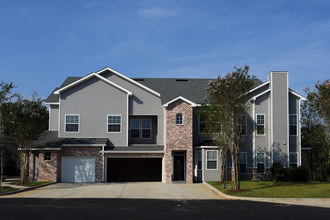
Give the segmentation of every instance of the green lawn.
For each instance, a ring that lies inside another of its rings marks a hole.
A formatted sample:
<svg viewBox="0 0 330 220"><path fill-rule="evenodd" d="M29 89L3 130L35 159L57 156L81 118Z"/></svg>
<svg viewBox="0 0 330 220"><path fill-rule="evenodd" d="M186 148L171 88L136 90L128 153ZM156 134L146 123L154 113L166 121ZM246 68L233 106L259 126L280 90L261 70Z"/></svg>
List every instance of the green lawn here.
<svg viewBox="0 0 330 220"><path fill-rule="evenodd" d="M213 181L208 181L208 183L218 189L222 192L228 195L246 197L254 197L277 198L330 198L330 183L312 182L303 183L295 182L284 182L262 181L241 181L241 192L232 192L235 190L227 189L223 189L221 183ZM225 182L228 184L234 189L234 182Z"/></svg>
<svg viewBox="0 0 330 220"><path fill-rule="evenodd" d="M19 185L20 185L32 187L42 185L49 183L51 183L51 181L31 181L26 184L22 184L19 182L15 182L10 184Z"/></svg>
<svg viewBox="0 0 330 220"><path fill-rule="evenodd" d="M6 187L0 187L0 193L4 193L13 191L17 190L17 189L10 187L4 186Z"/></svg>

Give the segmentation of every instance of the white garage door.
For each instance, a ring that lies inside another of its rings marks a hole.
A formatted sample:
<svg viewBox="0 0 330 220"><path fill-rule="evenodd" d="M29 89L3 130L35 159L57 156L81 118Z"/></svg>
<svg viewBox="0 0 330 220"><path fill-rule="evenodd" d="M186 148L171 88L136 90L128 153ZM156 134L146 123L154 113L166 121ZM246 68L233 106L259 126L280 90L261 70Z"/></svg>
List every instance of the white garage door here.
<svg viewBox="0 0 330 220"><path fill-rule="evenodd" d="M61 181L64 182L95 182L95 158L93 157L62 157Z"/></svg>

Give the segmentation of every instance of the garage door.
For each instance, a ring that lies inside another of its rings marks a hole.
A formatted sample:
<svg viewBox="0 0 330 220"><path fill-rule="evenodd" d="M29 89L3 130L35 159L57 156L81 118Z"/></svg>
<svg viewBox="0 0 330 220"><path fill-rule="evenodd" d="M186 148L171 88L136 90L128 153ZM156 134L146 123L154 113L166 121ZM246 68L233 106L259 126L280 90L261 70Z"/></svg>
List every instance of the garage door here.
<svg viewBox="0 0 330 220"><path fill-rule="evenodd" d="M61 181L64 182L95 182L95 158L93 157L62 157Z"/></svg>
<svg viewBox="0 0 330 220"><path fill-rule="evenodd" d="M122 181L161 181L162 175L162 158L107 158L107 182Z"/></svg>

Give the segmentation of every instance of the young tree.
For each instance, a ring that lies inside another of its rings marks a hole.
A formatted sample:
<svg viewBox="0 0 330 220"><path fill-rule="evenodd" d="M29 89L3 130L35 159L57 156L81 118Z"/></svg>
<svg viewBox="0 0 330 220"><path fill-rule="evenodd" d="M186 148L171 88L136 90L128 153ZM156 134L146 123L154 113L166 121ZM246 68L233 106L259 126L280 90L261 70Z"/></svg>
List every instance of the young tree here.
<svg viewBox="0 0 330 220"><path fill-rule="evenodd" d="M205 104L203 104L202 113L210 124L212 125L209 133L214 142L219 149L220 153L220 165L221 169L220 174L220 181L224 180L224 173L227 152L230 151L234 169L235 189L240 189L239 172L239 158L240 148L242 143L241 134L244 128L241 124L245 113L248 107L247 103L248 97L248 92L253 86L255 77L248 74L249 66L244 66L244 68L236 68L232 73L228 73L223 77L218 76L217 80L210 81L206 89L209 95L205 99Z"/></svg>
<svg viewBox="0 0 330 220"><path fill-rule="evenodd" d="M4 113L5 118L4 122L5 126L5 133L10 136L15 142L19 149L18 152L18 157L20 165L20 171L21 183L26 183L28 180L28 176L29 158L30 152L31 154L32 142L35 140L47 129L48 125L48 112L46 107L42 103L42 99L35 93L34 93L31 100L18 96L16 102L10 103L5 103L5 109Z"/></svg>
<svg viewBox="0 0 330 220"><path fill-rule="evenodd" d="M304 89L307 94L307 99L302 106L302 145L311 147L308 161L311 172L311 179L326 181L328 175L330 170L330 149L329 142L330 138L329 132L330 110L330 83L328 79L322 83L317 82L313 91L309 88Z"/></svg>
<svg viewBox="0 0 330 220"><path fill-rule="evenodd" d="M2 81L0 84L0 187L2 187L3 171L4 162L3 155L4 146L3 133L3 104L9 100L10 100L11 96L10 95L11 91L14 87L12 83L6 83Z"/></svg>

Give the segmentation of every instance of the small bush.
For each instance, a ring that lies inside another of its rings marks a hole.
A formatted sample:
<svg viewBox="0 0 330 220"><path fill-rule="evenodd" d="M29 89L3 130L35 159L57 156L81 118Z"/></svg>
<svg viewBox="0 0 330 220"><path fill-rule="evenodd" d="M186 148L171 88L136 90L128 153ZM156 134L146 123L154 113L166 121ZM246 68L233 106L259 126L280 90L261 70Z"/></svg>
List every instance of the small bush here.
<svg viewBox="0 0 330 220"><path fill-rule="evenodd" d="M272 165L271 169L271 173L274 181L286 181L301 182L305 182L309 180L309 169L306 167L302 166L297 168L293 167L284 168L282 164L280 162L276 162Z"/></svg>

